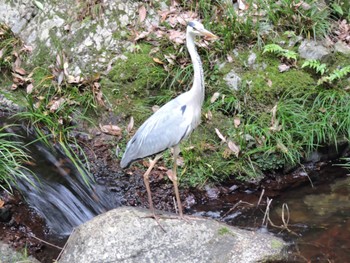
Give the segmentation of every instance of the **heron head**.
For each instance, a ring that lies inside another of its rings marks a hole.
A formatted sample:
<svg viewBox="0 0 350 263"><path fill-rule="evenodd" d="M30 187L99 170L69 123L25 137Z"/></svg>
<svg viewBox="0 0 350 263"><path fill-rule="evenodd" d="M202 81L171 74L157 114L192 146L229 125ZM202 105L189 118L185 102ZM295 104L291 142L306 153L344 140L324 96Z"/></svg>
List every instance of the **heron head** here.
<svg viewBox="0 0 350 263"><path fill-rule="evenodd" d="M187 25L187 32L195 35L202 36L203 36L210 39L218 39L218 36L215 35L209 31L204 28L203 24L197 21L189 21Z"/></svg>

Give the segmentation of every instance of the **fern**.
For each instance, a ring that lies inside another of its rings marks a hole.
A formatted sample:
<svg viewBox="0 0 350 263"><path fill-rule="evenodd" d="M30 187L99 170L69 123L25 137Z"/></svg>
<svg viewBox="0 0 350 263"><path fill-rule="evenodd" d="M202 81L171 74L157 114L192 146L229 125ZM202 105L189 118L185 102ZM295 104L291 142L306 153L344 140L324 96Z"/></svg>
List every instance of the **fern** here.
<svg viewBox="0 0 350 263"><path fill-rule="evenodd" d="M287 59L288 60L297 60L297 53L293 51L286 49L284 49L280 46L276 44L269 44L265 46L264 47L263 54L267 52L277 54L277 56L283 57Z"/></svg>
<svg viewBox="0 0 350 263"><path fill-rule="evenodd" d="M309 68L313 69L318 73L321 75L323 75L328 71L327 66L327 65L323 63L323 64L318 60L313 59L311 60L307 60L303 63L302 68L308 67Z"/></svg>
<svg viewBox="0 0 350 263"><path fill-rule="evenodd" d="M318 85L319 85L325 82L331 83L336 80L339 80L345 77L349 74L350 74L350 65L348 65L348 66L340 68L341 69L336 69L330 74L329 75L322 78L318 81Z"/></svg>
<svg viewBox="0 0 350 263"><path fill-rule="evenodd" d="M272 53L281 54L279 53L283 52L284 49L280 46L276 44L269 44L264 46L263 54L267 52Z"/></svg>

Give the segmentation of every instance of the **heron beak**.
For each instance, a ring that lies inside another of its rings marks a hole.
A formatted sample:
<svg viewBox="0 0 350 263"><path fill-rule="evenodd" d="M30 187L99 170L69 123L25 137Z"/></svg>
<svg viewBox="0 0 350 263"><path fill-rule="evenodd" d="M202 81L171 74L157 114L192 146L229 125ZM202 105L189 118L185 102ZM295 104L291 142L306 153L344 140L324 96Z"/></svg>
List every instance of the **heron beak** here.
<svg viewBox="0 0 350 263"><path fill-rule="evenodd" d="M219 37L209 31L205 29L203 30L201 31L203 32L201 32L206 39L211 40L215 40L219 39Z"/></svg>

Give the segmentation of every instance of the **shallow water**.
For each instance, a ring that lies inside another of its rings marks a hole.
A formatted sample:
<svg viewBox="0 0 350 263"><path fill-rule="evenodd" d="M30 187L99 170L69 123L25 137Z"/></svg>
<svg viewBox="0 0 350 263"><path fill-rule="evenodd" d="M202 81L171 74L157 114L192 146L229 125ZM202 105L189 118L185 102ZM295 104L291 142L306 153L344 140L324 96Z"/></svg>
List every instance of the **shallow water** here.
<svg viewBox="0 0 350 263"><path fill-rule="evenodd" d="M289 257L288 262L350 262L350 177L347 176L348 171L328 164L319 171L314 171L314 178L316 175L316 181L312 184L308 182L301 186L285 191L281 192L278 196L273 198L270 208L269 216L274 225L279 226L283 226L282 215L282 208L283 204L287 205L289 212L289 221L287 210L284 209L284 216L287 228L272 227L269 223L266 230L265 226L264 217L266 209L266 197L262 197L265 201L263 205L256 206L256 203L247 201L240 202L236 200L232 203L226 201L230 199L229 195L223 198L224 202L213 201L193 207L193 213L221 219L229 224L255 230L269 231L282 237L291 244L287 252ZM258 193L253 191L249 194L256 197ZM252 197L251 200L257 200Z"/></svg>

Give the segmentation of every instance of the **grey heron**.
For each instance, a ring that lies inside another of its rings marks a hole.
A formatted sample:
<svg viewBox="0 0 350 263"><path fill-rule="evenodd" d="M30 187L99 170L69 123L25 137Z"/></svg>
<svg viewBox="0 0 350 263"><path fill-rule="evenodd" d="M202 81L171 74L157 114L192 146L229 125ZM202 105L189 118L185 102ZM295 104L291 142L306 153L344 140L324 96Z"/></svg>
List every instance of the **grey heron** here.
<svg viewBox="0 0 350 263"><path fill-rule="evenodd" d="M173 148L173 158L174 160L171 179L173 183L179 214L182 219L183 213L178 187L178 181L176 173L177 167L176 161L180 150L179 145L183 139L187 138L195 128L199 125L201 116L201 108L204 100L205 92L204 78L202 65L200 57L197 52L194 41L196 36L204 36L213 39L219 38L209 31L198 21L192 21L188 23L186 33L186 45L192 61L194 73L193 85L191 89L186 92L181 94L164 105L145 121L130 140L127 145L120 164L121 168L127 168L134 161L147 157L155 155L154 159L150 161L149 167L143 176L145 186L147 191L149 206L155 219L156 216L153 204L149 182L149 175L154 166L161 156L162 152L169 148Z"/></svg>

